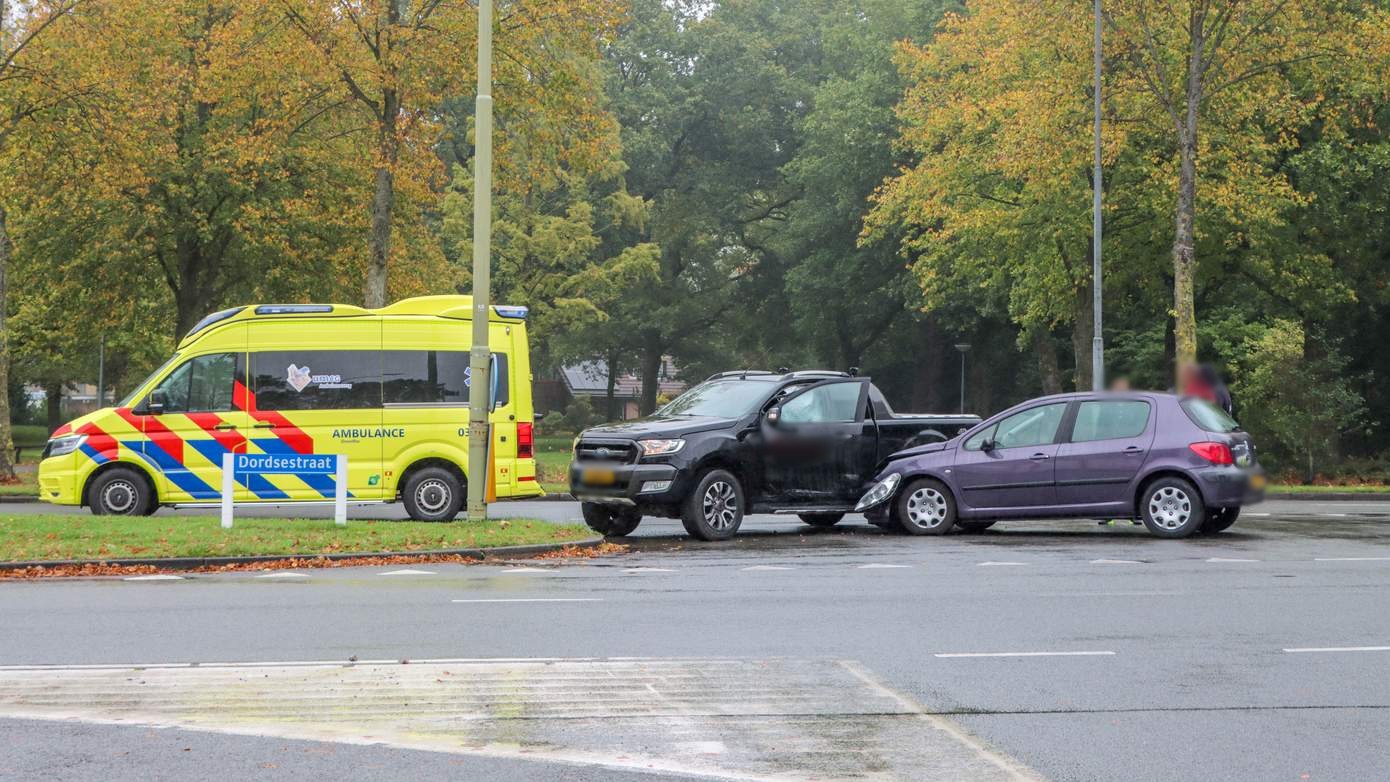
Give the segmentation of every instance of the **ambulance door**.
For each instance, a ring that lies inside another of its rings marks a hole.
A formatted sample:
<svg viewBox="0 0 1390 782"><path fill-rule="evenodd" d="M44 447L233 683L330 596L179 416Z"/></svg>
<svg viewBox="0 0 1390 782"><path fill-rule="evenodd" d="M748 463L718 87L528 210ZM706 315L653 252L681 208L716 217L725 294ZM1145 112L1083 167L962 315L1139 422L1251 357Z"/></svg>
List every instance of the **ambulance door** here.
<svg viewBox="0 0 1390 782"><path fill-rule="evenodd" d="M383 498L380 319L303 318L252 322L249 327L249 413L253 420L250 452L280 454L342 454L348 457L348 499L379 499ZM268 475L285 499L322 501L334 498L336 480L332 475Z"/></svg>
<svg viewBox="0 0 1390 782"><path fill-rule="evenodd" d="M402 474L412 462L425 458L443 458L456 464L466 474L467 456L468 394L470 385L469 322L430 317L400 317L383 320L383 373L384 427L401 434L383 441L383 457L390 485L396 487Z"/></svg>

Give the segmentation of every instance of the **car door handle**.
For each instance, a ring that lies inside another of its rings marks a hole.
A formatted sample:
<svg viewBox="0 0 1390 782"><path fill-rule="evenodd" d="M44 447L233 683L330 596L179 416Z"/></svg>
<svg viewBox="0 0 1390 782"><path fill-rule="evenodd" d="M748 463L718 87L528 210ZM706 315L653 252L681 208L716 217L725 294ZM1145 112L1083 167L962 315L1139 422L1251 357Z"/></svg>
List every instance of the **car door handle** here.
<svg viewBox="0 0 1390 782"><path fill-rule="evenodd" d="M1135 455L1142 454L1145 450L1141 448L1136 446L1131 446L1123 449L1122 453L1128 455Z"/></svg>
<svg viewBox="0 0 1390 782"><path fill-rule="evenodd" d="M274 428L275 425L272 423L265 422L255 423L254 428L261 429L267 429Z"/></svg>
<svg viewBox="0 0 1390 782"><path fill-rule="evenodd" d="M1045 460L1049 458L1049 454L1038 452L1029 457L1032 461L1040 461Z"/></svg>
<svg viewBox="0 0 1390 782"><path fill-rule="evenodd" d="M229 430L234 430L237 428L235 424L227 423L222 423L214 426L214 430L220 430L224 431Z"/></svg>

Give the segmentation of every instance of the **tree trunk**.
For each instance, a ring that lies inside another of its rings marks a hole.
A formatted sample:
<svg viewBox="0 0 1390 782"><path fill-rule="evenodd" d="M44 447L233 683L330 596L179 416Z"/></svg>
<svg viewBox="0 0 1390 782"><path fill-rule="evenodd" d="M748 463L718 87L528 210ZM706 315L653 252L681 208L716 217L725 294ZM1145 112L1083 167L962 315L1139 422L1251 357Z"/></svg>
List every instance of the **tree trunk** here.
<svg viewBox="0 0 1390 782"><path fill-rule="evenodd" d="M616 353L611 353L605 358L606 370L606 387L605 420L610 422L618 419L616 407L616 386L619 369Z"/></svg>
<svg viewBox="0 0 1390 782"><path fill-rule="evenodd" d="M1031 328L1031 340L1034 353L1037 360L1042 393L1046 395L1062 393L1062 384L1056 345L1048 329L1041 325Z"/></svg>
<svg viewBox="0 0 1390 782"><path fill-rule="evenodd" d="M1200 17L1194 14L1190 32L1191 46L1187 71L1186 99L1183 116L1177 128L1180 161L1178 191L1175 213L1175 231L1172 252L1174 268L1174 300L1176 363L1182 365L1195 362L1197 353L1194 293L1195 260L1194 233L1198 110L1202 96L1202 82L1204 37Z"/></svg>
<svg viewBox="0 0 1390 782"><path fill-rule="evenodd" d="M13 445L9 399L9 365L8 336L6 320L7 306L7 276L11 253L11 246L7 230L6 213L4 207L0 205L0 483L12 483L17 479L12 461Z"/></svg>
<svg viewBox="0 0 1390 782"><path fill-rule="evenodd" d="M47 427L50 434L64 423L61 406L62 394L64 383L60 382L51 382L46 386L47 420Z"/></svg>
<svg viewBox="0 0 1390 782"><path fill-rule="evenodd" d="M1072 333L1072 347L1075 365L1073 377L1075 391L1090 391L1092 383L1092 355L1094 331L1093 316L1093 305L1089 288L1085 287L1078 287L1074 294Z"/></svg>
<svg viewBox="0 0 1390 782"><path fill-rule="evenodd" d="M400 107L398 94L394 89L388 88L383 91L382 110L378 132L378 156L371 209L371 223L369 243L369 260L364 293L365 307L379 308L387 305L387 285L394 204L394 169L398 159L399 143L396 134L396 116Z"/></svg>
<svg viewBox="0 0 1390 782"><path fill-rule="evenodd" d="M663 345L658 335L650 333L644 341L640 367L641 381L641 395L639 408L641 415L648 415L655 411L659 389L660 375L663 359Z"/></svg>

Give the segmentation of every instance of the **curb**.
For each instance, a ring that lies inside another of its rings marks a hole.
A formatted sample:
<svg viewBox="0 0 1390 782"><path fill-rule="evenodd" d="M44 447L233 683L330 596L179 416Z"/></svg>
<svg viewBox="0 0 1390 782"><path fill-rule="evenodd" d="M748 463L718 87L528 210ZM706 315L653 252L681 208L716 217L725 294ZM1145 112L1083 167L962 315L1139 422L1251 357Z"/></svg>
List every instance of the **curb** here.
<svg viewBox="0 0 1390 782"><path fill-rule="evenodd" d="M503 560L513 557L526 557L569 549L594 549L605 542L602 536L565 543L550 543L484 548L425 550L401 552L360 552L325 554L297 554L220 557L134 558L97 560L64 560L9 562L0 562L0 570L12 570L100 565L109 566L141 566L148 565L171 570L189 570L227 565L290 561L346 561L387 557L396 558L426 558L444 556L466 557L482 560Z"/></svg>
<svg viewBox="0 0 1390 782"><path fill-rule="evenodd" d="M1279 493L1265 493L1264 500L1287 500L1310 501L1318 500L1331 501L1381 501L1390 502L1390 493L1380 492L1283 492Z"/></svg>
<svg viewBox="0 0 1390 782"><path fill-rule="evenodd" d="M0 504L11 503L31 503L40 501L37 495L5 495L0 497Z"/></svg>

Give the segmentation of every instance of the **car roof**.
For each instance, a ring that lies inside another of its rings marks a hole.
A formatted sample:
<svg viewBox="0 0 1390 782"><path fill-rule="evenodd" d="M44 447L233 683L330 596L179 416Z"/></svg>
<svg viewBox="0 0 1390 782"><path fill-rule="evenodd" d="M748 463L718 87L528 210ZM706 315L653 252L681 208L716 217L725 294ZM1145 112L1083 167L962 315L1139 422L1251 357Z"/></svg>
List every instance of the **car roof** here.
<svg viewBox="0 0 1390 782"><path fill-rule="evenodd" d="M719 379L728 379L732 378L773 382L778 382L797 379L824 379L847 378L852 377L849 373L830 370L816 370L782 371L774 372L763 370L745 369L741 370L732 370L716 373L706 378L706 382Z"/></svg>

